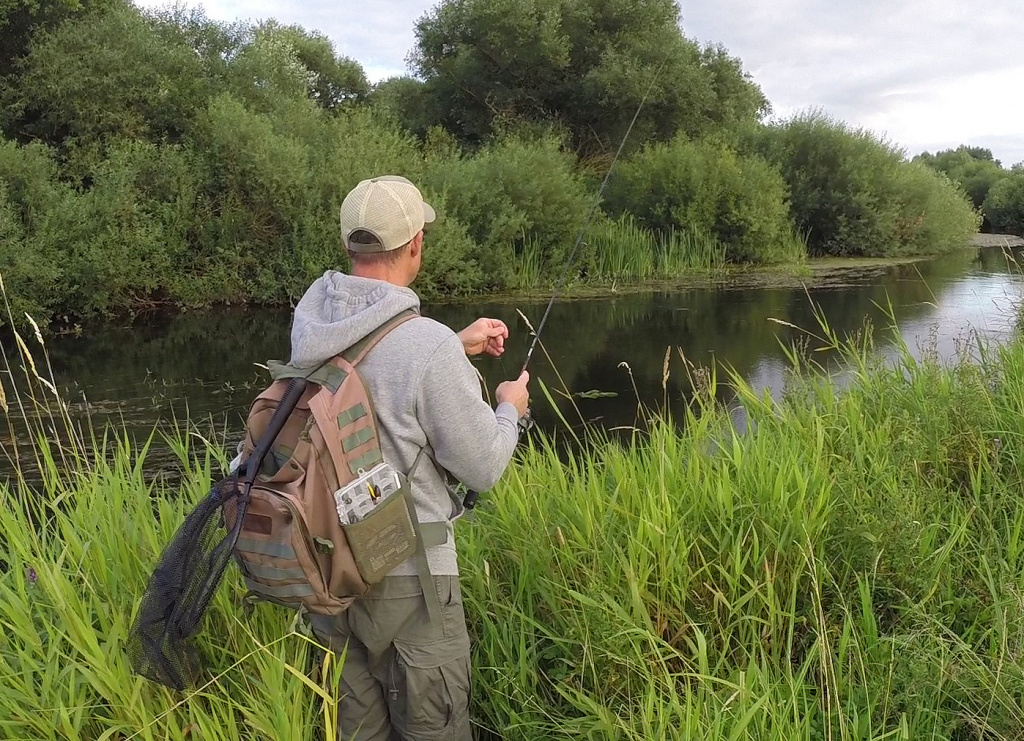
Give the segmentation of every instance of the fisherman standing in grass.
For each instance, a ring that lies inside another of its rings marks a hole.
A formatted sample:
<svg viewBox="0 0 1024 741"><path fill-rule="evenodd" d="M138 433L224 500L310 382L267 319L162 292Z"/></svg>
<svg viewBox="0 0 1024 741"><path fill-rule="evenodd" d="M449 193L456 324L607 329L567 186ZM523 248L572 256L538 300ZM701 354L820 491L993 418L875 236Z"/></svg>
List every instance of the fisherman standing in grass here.
<svg viewBox="0 0 1024 741"><path fill-rule="evenodd" d="M410 476L413 503L420 523L443 523L442 543L426 548L429 569L441 608L441 621L430 620L423 590L412 557L337 617L310 616L315 635L340 656L345 650L339 714L339 738L378 739L469 739L470 646L459 585L453 521L465 511L442 477L440 466L472 490L490 490L506 469L518 440L518 420L526 413L528 374L497 386L495 410L483 400L478 377L467 356L484 352L500 356L509 330L500 320L482 318L458 333L435 321L420 316L393 329L366 356L359 368L377 413L381 446L385 462L409 472L422 449L432 454L436 467L425 455ZM401 312L420 308L417 294L409 288L421 266L425 228L436 216L414 185L403 177L386 176L360 182L346 197L341 207L341 234L352 263L351 275L329 270L310 287L297 305L291 333L293 366L315 366L342 351Z"/></svg>

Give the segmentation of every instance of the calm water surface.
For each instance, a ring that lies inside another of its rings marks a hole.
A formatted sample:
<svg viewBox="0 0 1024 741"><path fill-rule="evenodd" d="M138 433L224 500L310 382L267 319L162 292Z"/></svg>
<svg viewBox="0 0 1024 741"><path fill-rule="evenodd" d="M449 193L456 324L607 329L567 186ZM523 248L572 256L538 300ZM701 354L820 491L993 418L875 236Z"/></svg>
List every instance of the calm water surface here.
<svg viewBox="0 0 1024 741"><path fill-rule="evenodd" d="M779 320L817 333L815 305L840 335L860 330L869 321L875 328L879 352L892 354L886 307L891 306L900 334L917 356L930 351L951 359L972 331L999 342L1014 330L1023 281L999 249L987 249L914 264L857 270L801 287L711 287L567 301L555 304L543 334L544 348L536 351L530 372L551 387L575 394L579 414L564 396L555 394L562 413L573 425L585 420L610 428L634 424L638 397L652 407L663 403L663 365L667 347L672 349L667 395L669 407L681 410L692 391L678 352L699 366L730 366L757 388L779 393L786 382L788 363L784 350L805 333L772 320ZM265 382L259 363L288 357L289 311L244 309L196 312L127 326L91 327L80 336L50 339L47 347L58 385L76 415L90 415L95 426L111 420L124 424L131 433L144 436L173 419L215 426L235 439L248 404ZM483 301L470 305L425 304L422 312L459 330L480 315L501 318L512 331L505 360L485 358L475 361L491 392L497 383L518 373L530 338L518 309L536 325L544 311L544 302L495 303ZM538 426L556 428L558 418L535 383L533 406ZM157 450L153 464L172 466L169 454ZM3 424L0 440L9 448L9 434ZM722 387L719 398L730 401L731 390ZM11 395L10 378L3 382Z"/></svg>

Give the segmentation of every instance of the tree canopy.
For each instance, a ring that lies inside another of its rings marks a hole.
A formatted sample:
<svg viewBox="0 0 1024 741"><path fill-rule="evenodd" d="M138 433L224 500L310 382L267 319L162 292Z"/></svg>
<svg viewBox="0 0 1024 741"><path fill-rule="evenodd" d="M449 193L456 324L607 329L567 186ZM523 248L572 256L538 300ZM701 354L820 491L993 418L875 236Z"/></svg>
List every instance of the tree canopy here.
<svg viewBox="0 0 1024 741"><path fill-rule="evenodd" d="M636 125L636 141L667 140L680 133L692 137L758 119L770 109L766 97L743 71L741 63L719 46L702 47L682 35L678 3L673 0L445 0L416 23L417 44L409 60L424 85L424 94L435 121L466 142L479 143L492 134L498 121L555 122L567 128L576 147L583 153L608 152L617 146L647 91L651 92Z"/></svg>
<svg viewBox="0 0 1024 741"><path fill-rule="evenodd" d="M1005 171L994 157L990 149L963 145L953 149L943 150L933 155L926 151L913 159L945 174L951 179L961 184L970 197L975 207L981 209L992 186L1006 175Z"/></svg>
<svg viewBox="0 0 1024 741"><path fill-rule="evenodd" d="M1000 180L992 186L985 201L984 208L990 219L995 231L1015 234L1024 236L1024 164L1018 164Z"/></svg>

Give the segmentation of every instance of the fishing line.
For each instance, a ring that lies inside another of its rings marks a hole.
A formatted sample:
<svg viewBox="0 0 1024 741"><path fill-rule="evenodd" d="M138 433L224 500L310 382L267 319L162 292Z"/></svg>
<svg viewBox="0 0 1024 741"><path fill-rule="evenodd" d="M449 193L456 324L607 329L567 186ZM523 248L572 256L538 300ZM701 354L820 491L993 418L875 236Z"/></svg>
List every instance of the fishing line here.
<svg viewBox="0 0 1024 741"><path fill-rule="evenodd" d="M597 195L576 239L574 246L567 260L560 279L534 334L534 338L529 347L520 374L526 371L534 351L551 310L564 285L574 258L583 240L584 234L599 206L606 186L610 179L613 169L623 150L637 119L667 60L667 57L660 65L650 83L610 164Z"/></svg>
<svg viewBox="0 0 1024 741"><path fill-rule="evenodd" d="M572 250L567 259L559 281L547 305L541 320L534 333L533 339L529 347L519 375L526 371L551 310L563 287L577 252L583 241L584 234L598 208L614 167L620 156L636 122L667 60L667 55L656 71L636 110L605 175L596 197L581 227ZM464 499L464 505L467 510L472 510L480 493L469 489ZM505 370L504 359L499 357L504 374Z"/></svg>

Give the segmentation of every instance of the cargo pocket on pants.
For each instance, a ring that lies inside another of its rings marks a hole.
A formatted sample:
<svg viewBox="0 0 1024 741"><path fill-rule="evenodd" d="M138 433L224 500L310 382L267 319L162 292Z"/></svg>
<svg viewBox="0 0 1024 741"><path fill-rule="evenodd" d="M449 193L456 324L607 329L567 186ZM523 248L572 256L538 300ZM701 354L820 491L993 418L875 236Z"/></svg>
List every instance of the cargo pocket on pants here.
<svg viewBox="0 0 1024 741"><path fill-rule="evenodd" d="M396 687L398 695L390 709L393 721L404 738L430 740L437 739L468 739L472 739L469 712L471 659L468 654L440 666L419 667L408 664L401 654L396 653Z"/></svg>
<svg viewBox="0 0 1024 741"><path fill-rule="evenodd" d="M446 639L461 638L468 635L460 584L458 576L442 577L440 593L439 597L441 604L443 634Z"/></svg>

